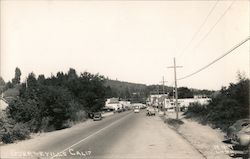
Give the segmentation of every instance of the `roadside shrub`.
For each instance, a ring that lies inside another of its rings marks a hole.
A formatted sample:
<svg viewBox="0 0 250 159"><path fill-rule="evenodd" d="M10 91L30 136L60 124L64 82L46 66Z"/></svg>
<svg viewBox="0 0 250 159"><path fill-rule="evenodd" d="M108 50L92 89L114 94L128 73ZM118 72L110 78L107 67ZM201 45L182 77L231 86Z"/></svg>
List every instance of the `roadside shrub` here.
<svg viewBox="0 0 250 159"><path fill-rule="evenodd" d="M2 142L7 143L11 143L15 140L12 140L11 134L10 130L13 129L14 125L15 122L12 120L8 118L7 117L6 113L1 111L0 112L0 138Z"/></svg>
<svg viewBox="0 0 250 159"><path fill-rule="evenodd" d="M198 103L193 103L188 107L188 111L184 113L186 116L187 117L191 116L190 117L194 116L205 115L207 112L206 107Z"/></svg>
<svg viewBox="0 0 250 159"><path fill-rule="evenodd" d="M5 132L7 133L3 133L1 138L2 142L6 144L11 143L15 142L14 141L14 138L12 136L10 132Z"/></svg>
<svg viewBox="0 0 250 159"><path fill-rule="evenodd" d="M206 117L207 119L207 114L208 112L207 107L198 103L192 103L188 108L186 112L184 114L186 119L187 118L192 118L197 120L202 124L206 124L207 122L205 121L207 121Z"/></svg>
<svg viewBox="0 0 250 159"><path fill-rule="evenodd" d="M192 118L197 120L203 124L208 124L212 126L214 128L219 128L223 130L223 131L227 131L228 127L232 125L235 122L240 119L247 118L249 117L249 80L244 78L240 78L238 82L235 84L231 83L229 87L228 88L224 87L223 87L217 95L213 97L210 103L206 106L202 106L198 104L194 104L190 106L185 114L186 119L187 118Z"/></svg>
<svg viewBox="0 0 250 159"><path fill-rule="evenodd" d="M41 122L40 131L45 132L49 131L49 124L51 119L49 118L51 117L43 117Z"/></svg>
<svg viewBox="0 0 250 159"><path fill-rule="evenodd" d="M87 113L84 111L79 111L75 113L75 116L73 120L77 122L79 122L86 121L88 117Z"/></svg>
<svg viewBox="0 0 250 159"><path fill-rule="evenodd" d="M9 126L5 126L4 132L3 130L1 133L1 138L2 142L7 144L8 143L12 143L16 140L24 140L28 138L30 138L30 131L29 131L27 126L25 124L21 123L16 123L14 126L10 125Z"/></svg>
<svg viewBox="0 0 250 159"><path fill-rule="evenodd" d="M15 141L16 140L24 140L28 138L30 138L30 131L28 129L27 125L23 123L16 123L14 126L13 130L12 131L12 135Z"/></svg>
<svg viewBox="0 0 250 159"><path fill-rule="evenodd" d="M5 112L0 112L0 140L4 143L12 143L16 140L22 140L26 139L30 137L30 132L28 127L27 124L21 123L16 123L13 119L9 118L8 117Z"/></svg>
<svg viewBox="0 0 250 159"><path fill-rule="evenodd" d="M74 124L74 122L70 120L65 121L62 125L62 129L67 128L69 128L73 126Z"/></svg>

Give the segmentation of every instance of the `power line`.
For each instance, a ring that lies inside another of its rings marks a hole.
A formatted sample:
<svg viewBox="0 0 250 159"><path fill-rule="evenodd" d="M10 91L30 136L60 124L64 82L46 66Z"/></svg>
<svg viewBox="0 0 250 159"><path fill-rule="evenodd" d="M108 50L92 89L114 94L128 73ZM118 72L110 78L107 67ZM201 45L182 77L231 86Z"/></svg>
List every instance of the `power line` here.
<svg viewBox="0 0 250 159"><path fill-rule="evenodd" d="M214 4L213 6L206 17L203 22L199 27L198 29L193 35L191 39L186 46L180 53L180 57L181 57L184 51L185 50L189 47L192 42L200 32L202 28L206 23L209 17L212 13L217 5L219 1L220 0L217 0Z"/></svg>
<svg viewBox="0 0 250 159"><path fill-rule="evenodd" d="M223 13L220 17L216 22L210 29L202 38L194 47L193 49L199 48L198 47L201 43L202 42L204 41L213 30L216 26L226 14L231 8L233 4L235 1L236 0L233 0L231 4L229 6Z"/></svg>
<svg viewBox="0 0 250 159"><path fill-rule="evenodd" d="M198 73L207 68L224 57L229 54L242 45L250 39L250 36L248 36L248 37L236 45L228 51L216 59L212 61L212 62L208 64L196 71L190 74L176 80L182 80L192 76Z"/></svg>

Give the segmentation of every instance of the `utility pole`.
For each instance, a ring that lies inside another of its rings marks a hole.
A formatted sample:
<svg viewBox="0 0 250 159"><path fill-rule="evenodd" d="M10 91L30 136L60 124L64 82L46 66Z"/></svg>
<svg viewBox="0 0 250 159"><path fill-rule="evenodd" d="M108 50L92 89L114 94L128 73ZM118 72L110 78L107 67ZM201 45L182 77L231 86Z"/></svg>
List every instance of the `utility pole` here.
<svg viewBox="0 0 250 159"><path fill-rule="evenodd" d="M157 83L157 108L160 108L159 107L159 85ZM158 109L158 110L159 110L160 109Z"/></svg>
<svg viewBox="0 0 250 159"><path fill-rule="evenodd" d="M178 113L179 115L179 110L178 99L177 84L176 69L176 68L180 68L183 66L176 66L176 62L174 57L174 66L167 67L170 68L174 68L174 73L175 87L175 99L176 113L176 119L178 119L179 118Z"/></svg>
<svg viewBox="0 0 250 159"><path fill-rule="evenodd" d="M163 100L163 105L164 115L166 115L165 105L165 101L164 97L165 93L165 88L164 83L168 81L165 81L164 79L164 75L163 78L161 82L162 83L163 95L162 94Z"/></svg>

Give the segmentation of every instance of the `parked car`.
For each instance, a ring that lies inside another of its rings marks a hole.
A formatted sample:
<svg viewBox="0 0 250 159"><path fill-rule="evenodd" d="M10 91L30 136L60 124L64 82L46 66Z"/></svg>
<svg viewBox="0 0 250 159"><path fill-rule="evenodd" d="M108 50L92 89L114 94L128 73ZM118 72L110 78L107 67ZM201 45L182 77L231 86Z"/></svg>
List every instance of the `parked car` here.
<svg viewBox="0 0 250 159"><path fill-rule="evenodd" d="M135 107L134 109L134 113L139 113L140 112L140 108L139 107Z"/></svg>
<svg viewBox="0 0 250 159"><path fill-rule="evenodd" d="M237 121L233 124L233 125L228 128L227 134L227 138L233 141L236 141L238 133L245 127L249 126L250 124L250 119L242 119Z"/></svg>
<svg viewBox="0 0 250 159"><path fill-rule="evenodd" d="M242 119L237 121L231 126L230 126L227 132L227 140L229 140L232 145L233 143L233 147L234 153L230 154L232 155L239 154L245 155L245 158L249 158L249 154L250 138L250 119Z"/></svg>
<svg viewBox="0 0 250 159"><path fill-rule="evenodd" d="M117 111L119 113L123 112L123 108L118 108Z"/></svg>
<svg viewBox="0 0 250 159"><path fill-rule="evenodd" d="M102 115L99 111L98 113L94 113L93 119L94 121L101 120L102 120Z"/></svg>
<svg viewBox="0 0 250 159"><path fill-rule="evenodd" d="M147 113L146 114L147 116L151 116L156 114L156 112L154 108L147 108Z"/></svg>

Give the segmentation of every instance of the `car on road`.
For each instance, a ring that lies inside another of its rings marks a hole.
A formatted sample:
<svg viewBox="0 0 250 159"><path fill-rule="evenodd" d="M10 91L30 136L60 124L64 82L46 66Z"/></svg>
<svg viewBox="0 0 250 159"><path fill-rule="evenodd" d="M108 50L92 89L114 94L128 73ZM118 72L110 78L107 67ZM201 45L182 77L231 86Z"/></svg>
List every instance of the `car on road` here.
<svg viewBox="0 0 250 159"><path fill-rule="evenodd" d="M93 119L95 121L102 120L102 114L99 112L95 113L94 112Z"/></svg>
<svg viewBox="0 0 250 159"><path fill-rule="evenodd" d="M134 113L139 113L140 112L140 108L139 107L135 107L134 109Z"/></svg>
<svg viewBox="0 0 250 159"><path fill-rule="evenodd" d="M154 108L149 108L151 107L147 108L147 113L146 114L147 116L151 116L154 115L155 117L156 111Z"/></svg>
<svg viewBox="0 0 250 159"><path fill-rule="evenodd" d="M118 108L117 111L119 113L123 112L123 108Z"/></svg>

